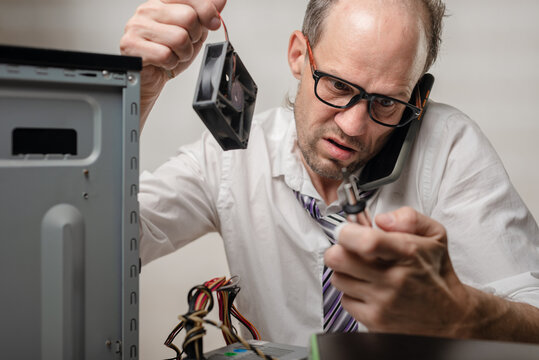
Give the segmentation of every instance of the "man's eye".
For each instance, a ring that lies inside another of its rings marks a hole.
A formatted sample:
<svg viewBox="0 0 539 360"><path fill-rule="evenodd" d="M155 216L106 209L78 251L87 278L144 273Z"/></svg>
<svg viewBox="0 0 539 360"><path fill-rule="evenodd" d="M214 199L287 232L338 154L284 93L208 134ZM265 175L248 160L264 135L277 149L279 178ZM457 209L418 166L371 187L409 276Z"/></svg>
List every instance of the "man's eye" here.
<svg viewBox="0 0 539 360"><path fill-rule="evenodd" d="M383 107L390 107L394 106L396 102L393 100L385 98L376 98L376 100L377 104Z"/></svg>
<svg viewBox="0 0 539 360"><path fill-rule="evenodd" d="M333 89L340 92L346 92L351 91L351 87L345 83L337 80L332 79L331 81Z"/></svg>

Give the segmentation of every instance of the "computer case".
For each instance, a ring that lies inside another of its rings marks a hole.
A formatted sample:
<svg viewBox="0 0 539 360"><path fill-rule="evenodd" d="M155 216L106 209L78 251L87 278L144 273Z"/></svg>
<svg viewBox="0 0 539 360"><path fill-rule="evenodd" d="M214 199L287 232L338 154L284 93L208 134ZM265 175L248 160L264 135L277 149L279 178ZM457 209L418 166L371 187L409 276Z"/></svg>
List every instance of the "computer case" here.
<svg viewBox="0 0 539 360"><path fill-rule="evenodd" d="M137 198L139 167L139 90L141 58L7 46L0 46L0 357L7 359L65 360L78 359L138 359L139 257L139 215Z"/></svg>

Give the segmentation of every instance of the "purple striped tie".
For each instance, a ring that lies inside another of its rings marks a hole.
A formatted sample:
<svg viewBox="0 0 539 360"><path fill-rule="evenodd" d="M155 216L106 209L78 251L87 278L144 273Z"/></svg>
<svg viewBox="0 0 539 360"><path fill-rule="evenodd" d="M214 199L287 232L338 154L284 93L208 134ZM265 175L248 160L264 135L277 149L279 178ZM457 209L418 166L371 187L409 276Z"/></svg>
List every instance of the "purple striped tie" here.
<svg viewBox="0 0 539 360"><path fill-rule="evenodd" d="M341 303L342 293L332 286L330 280L333 271L329 268L324 266L322 281L324 320L324 332L355 332L358 328L358 323L347 311L342 308ZM321 226L328 238L331 244L335 244L334 233L335 227L346 220L342 211L337 214L329 214L325 216L321 216L320 212L315 199L307 195L303 195L296 191L294 191L295 196L302 205L307 211ZM376 191L375 190L363 193L359 195L366 200L372 196Z"/></svg>

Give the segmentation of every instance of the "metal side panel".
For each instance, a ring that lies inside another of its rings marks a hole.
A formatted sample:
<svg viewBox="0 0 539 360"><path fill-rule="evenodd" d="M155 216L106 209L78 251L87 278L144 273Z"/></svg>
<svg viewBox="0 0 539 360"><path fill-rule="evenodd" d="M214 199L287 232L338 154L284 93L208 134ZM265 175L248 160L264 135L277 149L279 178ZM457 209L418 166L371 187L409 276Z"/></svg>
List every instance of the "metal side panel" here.
<svg viewBox="0 0 539 360"><path fill-rule="evenodd" d="M110 73L106 71L66 69L0 63L0 286L2 293L0 312L0 345L3 359L138 359L138 332L139 215L138 210L139 73L135 71Z"/></svg>
<svg viewBox="0 0 539 360"><path fill-rule="evenodd" d="M139 180L139 100L140 96L138 84L140 80L138 73L129 73L127 85L123 92L124 116L124 145L123 149L124 155L123 172L124 176L123 181L123 227L122 231L123 237L123 310L122 314L123 324L123 360L134 360L139 358L138 338L139 330L139 284L138 280L140 271L139 250L139 208L137 199Z"/></svg>

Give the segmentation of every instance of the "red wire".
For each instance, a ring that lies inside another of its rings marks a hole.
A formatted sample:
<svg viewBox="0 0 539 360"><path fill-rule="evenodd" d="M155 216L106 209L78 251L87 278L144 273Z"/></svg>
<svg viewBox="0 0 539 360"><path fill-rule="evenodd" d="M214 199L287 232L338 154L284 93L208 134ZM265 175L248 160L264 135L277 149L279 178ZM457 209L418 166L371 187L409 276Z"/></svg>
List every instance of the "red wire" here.
<svg viewBox="0 0 539 360"><path fill-rule="evenodd" d="M222 18L220 13L219 12L219 17L223 26L225 34L225 37L226 41L229 41L228 33L227 28L225 24L223 19Z"/></svg>

